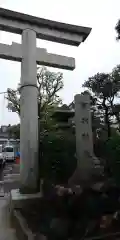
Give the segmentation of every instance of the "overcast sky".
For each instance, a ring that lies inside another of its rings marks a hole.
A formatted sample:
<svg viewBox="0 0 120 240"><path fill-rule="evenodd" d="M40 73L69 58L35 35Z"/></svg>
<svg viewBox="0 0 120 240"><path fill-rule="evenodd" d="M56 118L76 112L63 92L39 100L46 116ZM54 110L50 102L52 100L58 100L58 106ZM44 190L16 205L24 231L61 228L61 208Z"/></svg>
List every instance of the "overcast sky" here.
<svg viewBox="0 0 120 240"><path fill-rule="evenodd" d="M32 1L28 0L22 0L18 1L14 0L0 0L0 7L9 9L25 13L40 17L63 22L84 26L92 28L92 31L87 40L78 47L73 47L65 45L40 40L36 41L38 46L47 48L48 52L51 52L61 54L68 56L75 57L76 61L76 68L73 72L69 71L63 71L64 77L64 89L60 93L64 103L70 103L73 99L75 94L81 92L81 87L84 81L89 77L99 72L109 72L118 64L120 64L120 42L116 42L116 37L115 26L117 22L120 17L120 0L76 0L72 1L68 0L62 1L64 0L36 0ZM5 91L9 88L16 88L20 80L20 63L13 62L2 60L0 60L0 77L1 81L0 88L0 92ZM7 124L16 124L19 120L17 114L9 112L6 107L7 103L4 96L0 95L0 125ZM0 42L10 44L14 41L19 42L21 41L21 36L8 33L0 32Z"/></svg>

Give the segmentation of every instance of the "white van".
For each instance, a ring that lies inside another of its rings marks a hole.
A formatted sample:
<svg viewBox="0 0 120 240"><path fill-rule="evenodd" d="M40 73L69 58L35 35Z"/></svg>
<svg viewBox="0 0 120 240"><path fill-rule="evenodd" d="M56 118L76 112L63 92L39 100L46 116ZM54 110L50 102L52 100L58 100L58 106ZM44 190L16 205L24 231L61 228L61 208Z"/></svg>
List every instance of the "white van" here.
<svg viewBox="0 0 120 240"><path fill-rule="evenodd" d="M11 145L6 145L3 150L3 158L7 161L14 161L15 159L14 147Z"/></svg>

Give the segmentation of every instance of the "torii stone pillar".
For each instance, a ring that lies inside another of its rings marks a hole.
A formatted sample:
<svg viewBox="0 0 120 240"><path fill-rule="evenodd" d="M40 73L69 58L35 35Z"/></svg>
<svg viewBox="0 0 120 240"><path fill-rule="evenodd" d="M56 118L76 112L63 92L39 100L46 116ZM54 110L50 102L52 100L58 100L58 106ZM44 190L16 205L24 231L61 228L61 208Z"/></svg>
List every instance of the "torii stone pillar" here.
<svg viewBox="0 0 120 240"><path fill-rule="evenodd" d="M77 46L87 38L91 30L90 28L83 27L61 23L31 16L23 14L0 8L0 29L2 30L19 34L22 34L22 45L18 44L12 44L11 46L2 44L0 44L0 58L18 61L22 61L21 72L21 107L20 111L21 115L20 145L21 162L20 175L22 191L27 193L30 192L35 192L37 189L37 185L38 171L41 169L38 169L38 118L37 95L38 97L36 74L36 62L38 64L72 70L75 68L75 59L47 53L45 49L36 48L36 37L39 38L51 41Z"/></svg>
<svg viewBox="0 0 120 240"><path fill-rule="evenodd" d="M32 30L28 29L27 29L23 31L22 36L22 49L23 57L22 55L21 74L21 104L20 108L21 110L20 114L21 118L20 137L20 149L21 157L20 174L21 188L23 187L24 192L32 191L37 191L37 178L39 169L38 168L38 160L37 162L38 156L38 101L37 103L38 93L36 77L37 68L36 63L36 32Z"/></svg>

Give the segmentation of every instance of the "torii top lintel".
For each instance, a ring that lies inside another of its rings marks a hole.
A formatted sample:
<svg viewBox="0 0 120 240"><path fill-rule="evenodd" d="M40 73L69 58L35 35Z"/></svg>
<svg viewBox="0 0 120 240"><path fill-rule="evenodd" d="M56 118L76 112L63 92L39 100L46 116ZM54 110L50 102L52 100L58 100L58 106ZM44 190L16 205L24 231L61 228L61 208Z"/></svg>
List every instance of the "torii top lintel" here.
<svg viewBox="0 0 120 240"><path fill-rule="evenodd" d="M36 17L17 12L1 8L0 9L0 30L6 31L18 34L21 34L23 30L27 28L31 28L36 31L37 38L41 38L42 39L60 43L62 43L75 46L79 46L79 44L85 40L88 36L90 34L91 28L78 26L69 24L62 23L54 21Z"/></svg>

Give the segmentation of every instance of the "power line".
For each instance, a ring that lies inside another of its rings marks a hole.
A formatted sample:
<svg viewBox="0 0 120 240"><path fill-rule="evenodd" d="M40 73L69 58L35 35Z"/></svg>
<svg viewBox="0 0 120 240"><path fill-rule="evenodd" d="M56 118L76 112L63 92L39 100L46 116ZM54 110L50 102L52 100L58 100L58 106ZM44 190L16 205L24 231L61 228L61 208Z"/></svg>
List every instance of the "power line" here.
<svg viewBox="0 0 120 240"><path fill-rule="evenodd" d="M0 92L0 94L4 94L8 92Z"/></svg>

